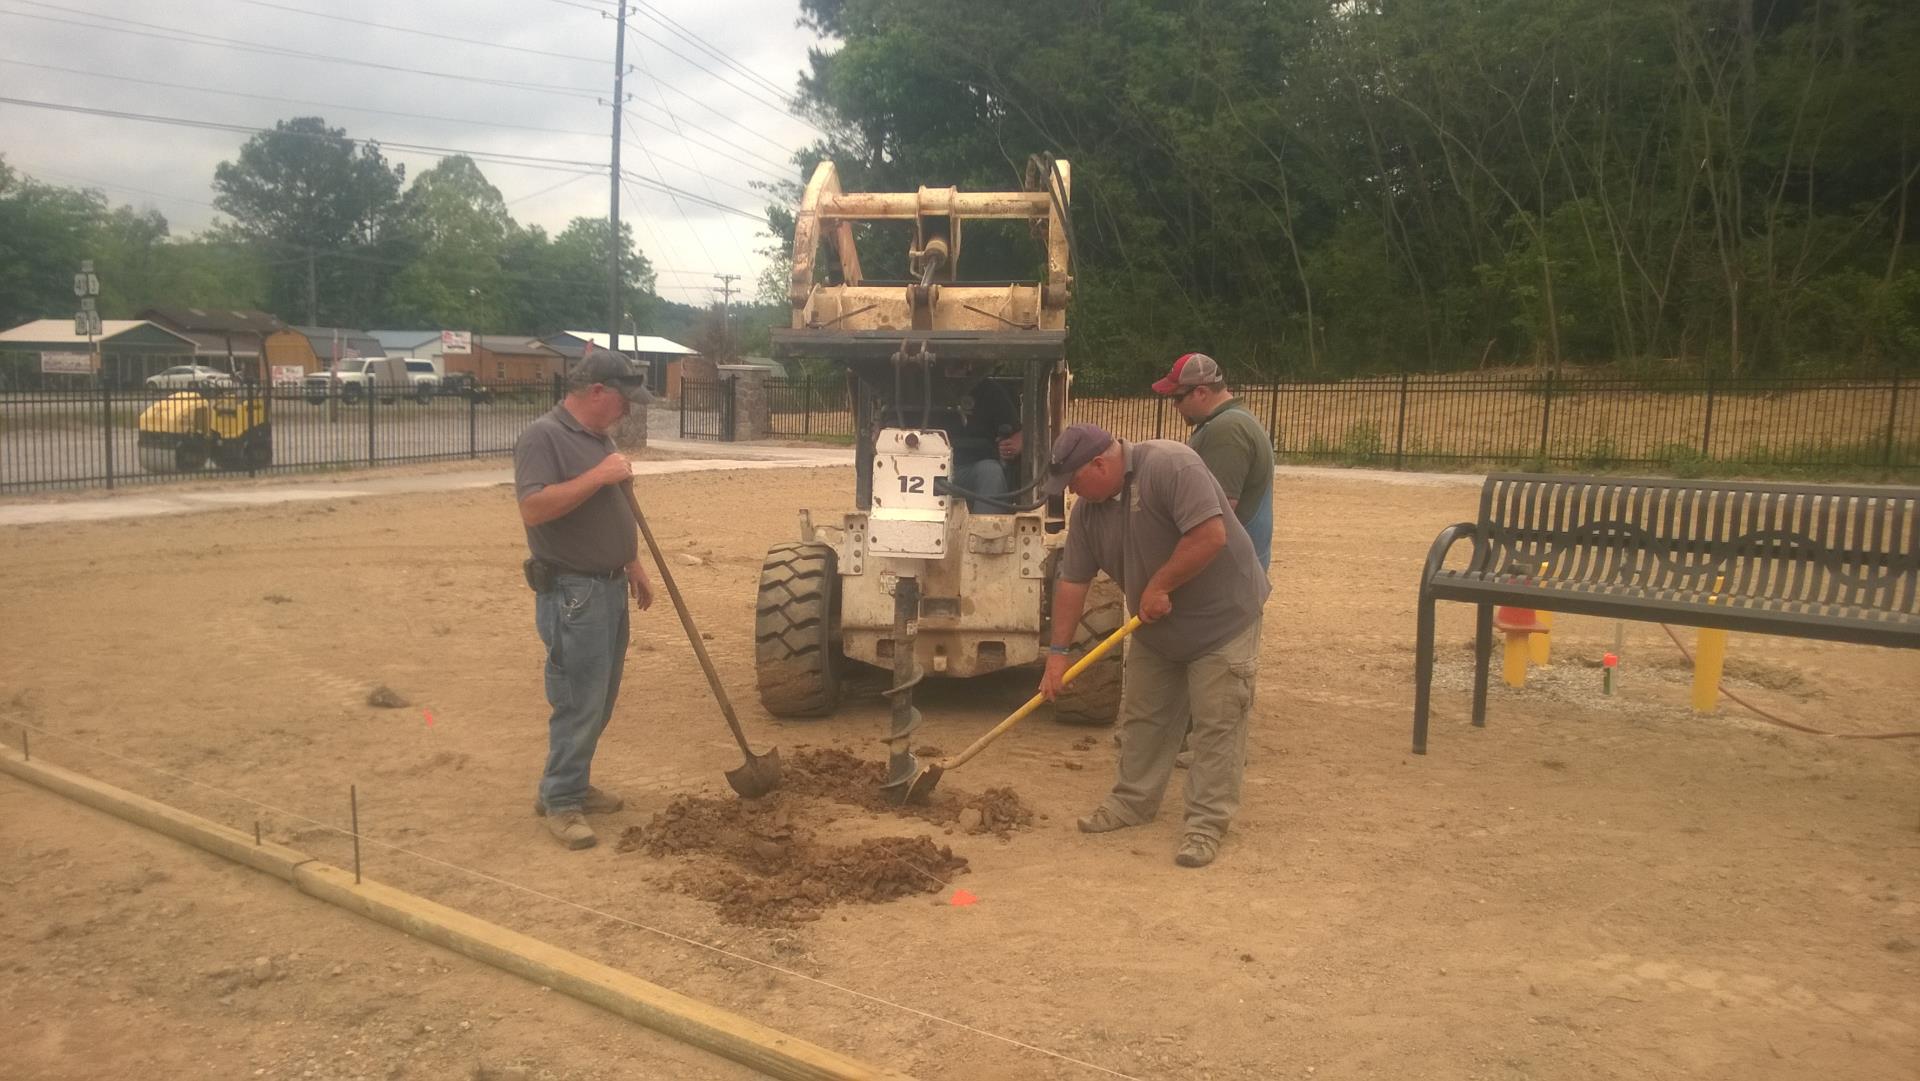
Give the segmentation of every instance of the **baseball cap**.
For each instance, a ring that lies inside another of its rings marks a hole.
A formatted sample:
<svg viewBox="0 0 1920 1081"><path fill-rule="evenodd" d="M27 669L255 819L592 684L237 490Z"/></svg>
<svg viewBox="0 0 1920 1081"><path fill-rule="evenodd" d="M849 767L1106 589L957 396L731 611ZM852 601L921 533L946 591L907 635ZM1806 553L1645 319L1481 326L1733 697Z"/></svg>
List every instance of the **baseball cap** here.
<svg viewBox="0 0 1920 1081"><path fill-rule="evenodd" d="M1077 471L1106 451L1113 444L1113 436L1105 430L1093 424L1077 423L1067 427L1053 443L1044 490L1048 496L1058 496L1064 492Z"/></svg>
<svg viewBox="0 0 1920 1081"><path fill-rule="evenodd" d="M584 389L595 384L602 384L619 390L634 404L646 404L654 401L654 397L646 388L646 372L620 353L597 349L571 367L567 377L567 384L570 390Z"/></svg>
<svg viewBox="0 0 1920 1081"><path fill-rule="evenodd" d="M1152 390L1159 395L1172 395L1184 389L1224 382L1224 376L1218 363L1208 355L1201 353L1187 353L1176 359L1168 375L1152 384Z"/></svg>

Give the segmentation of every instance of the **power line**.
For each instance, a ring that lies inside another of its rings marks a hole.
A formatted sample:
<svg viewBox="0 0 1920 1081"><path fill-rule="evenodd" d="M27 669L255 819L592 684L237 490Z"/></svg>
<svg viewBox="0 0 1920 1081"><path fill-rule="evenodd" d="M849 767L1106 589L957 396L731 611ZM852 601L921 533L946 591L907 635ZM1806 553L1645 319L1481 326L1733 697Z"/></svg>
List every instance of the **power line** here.
<svg viewBox="0 0 1920 1081"><path fill-rule="evenodd" d="M463 156L479 162L520 167L605 175L605 165L594 162L445 147L387 140L359 139L348 136L261 128L252 126L39 101L0 96L0 104L4 104L190 128L252 135L272 134L340 141L358 145L420 153L441 158ZM690 191L623 171L622 176L650 189L678 195L704 207L757 221L762 221L761 215L728 205Z"/></svg>
<svg viewBox="0 0 1920 1081"><path fill-rule="evenodd" d="M634 0L635 7L652 20L724 64L762 85L777 95L785 95L785 91L765 78L747 68L644 0Z"/></svg>
<svg viewBox="0 0 1920 1081"><path fill-rule="evenodd" d="M388 64L331 54L313 53L260 43L231 39L121 18L81 9L54 8L102 21L92 23L29 12L0 10L1 14L155 39L348 65L542 93L597 99L595 92L586 88L495 79ZM51 8L56 6L33 0L13 0L11 2ZM145 27L150 29L128 29L124 27Z"/></svg>
<svg viewBox="0 0 1920 1081"><path fill-rule="evenodd" d="M0 56L0 63L73 75L79 75L123 82L226 96L425 120L456 123L490 128L519 130L546 134L598 138L602 137L599 133L545 128L430 114L425 114L323 101L290 98L162 81L58 65L39 64Z"/></svg>
<svg viewBox="0 0 1920 1081"><path fill-rule="evenodd" d="M466 156L477 162L605 175L605 167L600 163L444 147L385 140L359 139L348 136L261 128L252 126L39 101L0 96L0 104L4 104L190 128L252 135L271 134L342 141L356 145L371 145L377 148L409 151L440 157Z"/></svg>
<svg viewBox="0 0 1920 1081"><path fill-rule="evenodd" d="M267 0L231 0L231 2L408 34L525 54L550 57L580 63L583 58L576 54L568 54L451 35L441 31L422 29L378 22L271 2ZM604 60L592 62L608 63Z"/></svg>
<svg viewBox="0 0 1920 1081"><path fill-rule="evenodd" d="M751 90L740 86L720 73L679 51L668 44L629 25L628 32L656 45L682 61L709 75L722 84L761 106L772 109L800 122L824 135L828 134L797 113L783 103L769 101Z"/></svg>

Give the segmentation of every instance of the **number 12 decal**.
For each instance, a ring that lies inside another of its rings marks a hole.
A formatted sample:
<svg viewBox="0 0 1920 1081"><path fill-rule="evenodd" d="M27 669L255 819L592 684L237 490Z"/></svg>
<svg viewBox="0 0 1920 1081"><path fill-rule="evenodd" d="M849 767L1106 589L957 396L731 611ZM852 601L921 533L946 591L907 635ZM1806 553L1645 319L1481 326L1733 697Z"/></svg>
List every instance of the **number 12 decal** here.
<svg viewBox="0 0 1920 1081"><path fill-rule="evenodd" d="M903 475L898 477L901 493L924 494L926 478L922 476L909 476Z"/></svg>

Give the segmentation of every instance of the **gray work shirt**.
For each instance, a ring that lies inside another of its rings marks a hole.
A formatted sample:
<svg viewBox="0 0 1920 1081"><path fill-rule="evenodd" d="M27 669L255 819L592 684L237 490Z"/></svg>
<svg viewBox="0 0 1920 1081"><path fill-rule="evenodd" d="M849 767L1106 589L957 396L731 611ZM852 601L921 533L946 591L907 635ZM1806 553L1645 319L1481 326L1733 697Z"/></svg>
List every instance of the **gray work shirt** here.
<svg viewBox="0 0 1920 1081"><path fill-rule="evenodd" d="M1087 583L1101 570L1121 585L1130 611L1137 613L1145 584L1167 561L1185 533L1215 517L1224 519L1226 546L1198 575L1171 592L1172 612L1160 620L1143 626L1134 635L1161 656L1182 663L1214 650L1236 636L1259 617L1271 587L1254 554L1251 540L1228 504L1226 494L1195 450L1169 439L1122 444L1128 479L1120 494L1106 501L1077 500L1070 514L1060 576L1068 582Z"/></svg>
<svg viewBox="0 0 1920 1081"><path fill-rule="evenodd" d="M541 525L525 527L531 555L574 571L591 574L610 573L636 560L638 551L637 526L621 485L605 485L569 513ZM515 500L522 500L550 485L580 477L618 449L610 436L589 431L561 404L530 424L514 444Z"/></svg>

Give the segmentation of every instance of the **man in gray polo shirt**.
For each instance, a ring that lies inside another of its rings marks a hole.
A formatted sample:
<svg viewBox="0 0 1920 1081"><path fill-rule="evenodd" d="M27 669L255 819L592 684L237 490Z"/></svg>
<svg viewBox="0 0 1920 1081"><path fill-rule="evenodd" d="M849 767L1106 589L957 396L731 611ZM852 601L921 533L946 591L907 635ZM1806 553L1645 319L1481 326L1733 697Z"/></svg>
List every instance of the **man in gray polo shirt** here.
<svg viewBox="0 0 1920 1081"><path fill-rule="evenodd" d="M1076 493L1053 601L1052 638L1040 691L1051 700L1058 692L1091 580L1101 570L1120 584L1130 610L1144 621L1126 653L1117 782L1105 802L1077 823L1083 832L1098 833L1143 824L1156 816L1190 722L1193 757L1186 784L1185 833L1174 860L1184 867L1210 864L1240 802L1249 712L1256 687L1262 609L1271 587L1223 490L1198 454L1182 443L1160 440L1125 444L1093 424L1074 424L1054 444L1045 487L1049 494Z"/></svg>
<svg viewBox="0 0 1920 1081"><path fill-rule="evenodd" d="M526 562L527 580L536 593L536 627L546 649L545 690L550 706L549 751L534 807L556 839L570 850L591 847L598 840L583 815L619 811L622 799L590 784L590 767L600 737L610 719L620 687L629 639L628 597L643 611L652 604L653 586L639 556L631 464L607 435L634 406L651 400L642 375L620 354L603 351L583 357L568 374L566 398L522 432L514 451L515 490L532 557Z"/></svg>

